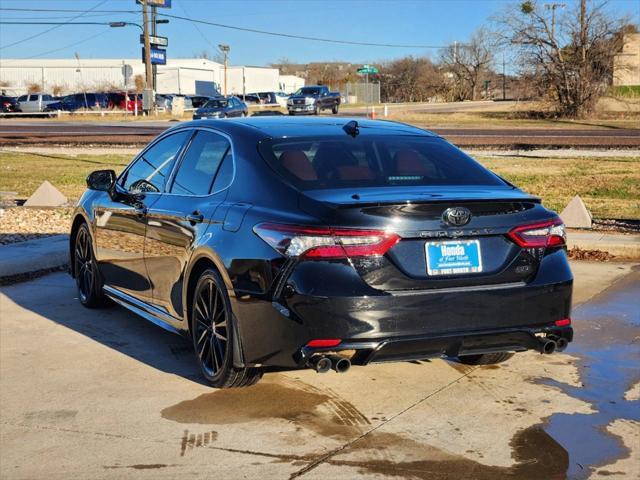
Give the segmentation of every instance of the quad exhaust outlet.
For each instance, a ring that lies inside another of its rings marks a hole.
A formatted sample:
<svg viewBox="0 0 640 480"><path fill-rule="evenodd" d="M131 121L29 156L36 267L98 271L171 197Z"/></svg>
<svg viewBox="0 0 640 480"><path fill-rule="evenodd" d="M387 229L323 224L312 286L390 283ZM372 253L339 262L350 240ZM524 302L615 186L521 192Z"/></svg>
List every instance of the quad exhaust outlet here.
<svg viewBox="0 0 640 480"><path fill-rule="evenodd" d="M325 373L332 369L338 373L345 373L351 368L351 363L348 358L337 355L315 355L309 360L308 365L318 373Z"/></svg>

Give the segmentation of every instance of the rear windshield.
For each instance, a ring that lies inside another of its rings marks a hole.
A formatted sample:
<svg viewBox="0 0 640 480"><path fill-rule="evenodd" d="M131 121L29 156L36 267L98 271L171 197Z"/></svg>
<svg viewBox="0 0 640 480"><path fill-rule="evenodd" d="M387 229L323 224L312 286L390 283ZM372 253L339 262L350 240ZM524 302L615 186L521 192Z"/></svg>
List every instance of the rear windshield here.
<svg viewBox="0 0 640 480"><path fill-rule="evenodd" d="M260 148L262 155L272 168L300 190L328 189L347 187L418 186L447 185L471 185L506 186L505 182L458 149L441 139L435 137L399 135L377 136L360 136L353 138L345 135L339 137L276 139L262 142Z"/></svg>

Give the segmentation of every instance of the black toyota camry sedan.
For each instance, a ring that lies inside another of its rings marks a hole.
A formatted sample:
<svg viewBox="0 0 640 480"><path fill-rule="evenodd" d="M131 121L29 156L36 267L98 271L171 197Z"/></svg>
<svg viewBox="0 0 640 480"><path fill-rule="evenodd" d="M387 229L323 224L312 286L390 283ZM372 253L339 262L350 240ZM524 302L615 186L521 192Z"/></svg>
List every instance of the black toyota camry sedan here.
<svg viewBox="0 0 640 480"><path fill-rule="evenodd" d="M118 176L111 170L93 172L75 213L70 234L71 269L82 305L92 308L115 302L166 329L190 337L203 375L214 387L239 387L253 384L268 370L306 368L344 372L353 365L446 356L469 365L499 362L516 352L533 349L546 354L564 349L573 337L570 317L572 276L567 260L564 227L558 216L542 206L540 201L491 172L439 136L408 125L383 121L313 118L263 117L184 123L157 136Z"/></svg>

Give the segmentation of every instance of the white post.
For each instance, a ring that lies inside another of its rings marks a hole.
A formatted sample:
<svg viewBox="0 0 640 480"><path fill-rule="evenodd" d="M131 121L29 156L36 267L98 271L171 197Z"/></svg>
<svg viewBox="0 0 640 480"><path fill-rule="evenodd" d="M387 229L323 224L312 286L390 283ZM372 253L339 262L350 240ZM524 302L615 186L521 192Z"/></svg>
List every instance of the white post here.
<svg viewBox="0 0 640 480"><path fill-rule="evenodd" d="M388 107L385 103L384 108L384 117L386 118L388 115Z"/></svg>

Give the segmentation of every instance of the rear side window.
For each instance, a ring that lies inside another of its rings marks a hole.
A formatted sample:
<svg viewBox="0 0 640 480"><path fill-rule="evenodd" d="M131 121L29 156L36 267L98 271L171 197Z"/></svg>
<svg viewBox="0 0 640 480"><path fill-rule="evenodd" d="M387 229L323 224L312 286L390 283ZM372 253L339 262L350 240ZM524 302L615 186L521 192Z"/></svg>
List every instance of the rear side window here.
<svg viewBox="0 0 640 480"><path fill-rule="evenodd" d="M191 133L191 131L182 131L169 136L161 140L154 145L142 154L125 173L119 181L122 187L131 192L163 192L167 178L171 170L175 160L180 151L183 144Z"/></svg>
<svg viewBox="0 0 640 480"><path fill-rule="evenodd" d="M214 179L222 162L231 151L231 145L225 137L209 131L198 131L185 154L174 179L171 189L171 193L182 195L206 195L211 192Z"/></svg>
<svg viewBox="0 0 640 480"><path fill-rule="evenodd" d="M354 138L345 135L333 137L280 139L262 142L260 146L261 154L272 168L301 190L355 187L470 185L505 186L505 182L458 149L439 138L426 136L392 135L360 135Z"/></svg>
<svg viewBox="0 0 640 480"><path fill-rule="evenodd" d="M19 102L23 102L27 101L28 96L26 95L22 95L24 96L20 96L17 100Z"/></svg>

